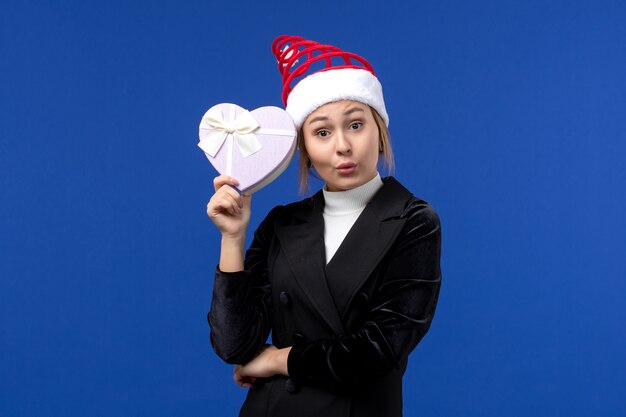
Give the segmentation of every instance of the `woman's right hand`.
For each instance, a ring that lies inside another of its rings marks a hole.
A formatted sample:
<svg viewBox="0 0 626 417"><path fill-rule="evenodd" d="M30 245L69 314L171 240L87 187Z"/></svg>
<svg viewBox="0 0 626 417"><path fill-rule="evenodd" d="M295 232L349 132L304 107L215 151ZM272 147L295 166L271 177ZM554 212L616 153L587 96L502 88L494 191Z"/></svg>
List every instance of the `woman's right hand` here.
<svg viewBox="0 0 626 417"><path fill-rule="evenodd" d="M238 181L232 177L225 175L220 175L214 179L215 194L211 198L207 206L207 214L222 234L224 236L237 238L244 235L250 219L251 196L246 196L241 194L232 187L238 186Z"/></svg>

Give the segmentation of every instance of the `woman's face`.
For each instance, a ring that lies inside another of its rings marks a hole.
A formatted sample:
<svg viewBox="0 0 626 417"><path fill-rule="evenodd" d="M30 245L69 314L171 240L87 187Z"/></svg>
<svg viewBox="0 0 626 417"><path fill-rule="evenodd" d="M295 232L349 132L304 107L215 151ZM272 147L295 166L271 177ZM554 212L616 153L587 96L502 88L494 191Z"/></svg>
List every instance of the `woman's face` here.
<svg viewBox="0 0 626 417"><path fill-rule="evenodd" d="M348 100L343 100L323 105L310 114L304 122L302 129L304 137L304 144L311 160L313 166L317 172L326 183L328 191L340 191L354 188L367 182L376 176L379 153L379 131L370 107L360 102Z"/></svg>

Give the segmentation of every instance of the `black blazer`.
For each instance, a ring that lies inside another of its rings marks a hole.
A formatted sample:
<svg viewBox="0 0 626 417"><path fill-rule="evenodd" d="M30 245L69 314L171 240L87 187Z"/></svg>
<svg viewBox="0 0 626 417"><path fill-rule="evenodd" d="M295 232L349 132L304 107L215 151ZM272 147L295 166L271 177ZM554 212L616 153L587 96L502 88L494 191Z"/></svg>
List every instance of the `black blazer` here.
<svg viewBox="0 0 626 417"><path fill-rule="evenodd" d="M368 416L398 417L402 415L402 376L406 368L408 356L429 329L435 310L441 282L440 261L441 232L439 218L428 203L414 196L392 177L386 177L383 185L363 211L329 263L325 262L323 207L324 199L321 191L306 200L273 208L255 232L254 239L246 254L244 271L227 274L216 269L212 303L208 316L212 345L216 353L228 363L245 363L255 356L272 331L272 343L279 348L292 346L288 361L289 378L280 376L259 380L250 389L239 416L317 416L331 417Z"/></svg>

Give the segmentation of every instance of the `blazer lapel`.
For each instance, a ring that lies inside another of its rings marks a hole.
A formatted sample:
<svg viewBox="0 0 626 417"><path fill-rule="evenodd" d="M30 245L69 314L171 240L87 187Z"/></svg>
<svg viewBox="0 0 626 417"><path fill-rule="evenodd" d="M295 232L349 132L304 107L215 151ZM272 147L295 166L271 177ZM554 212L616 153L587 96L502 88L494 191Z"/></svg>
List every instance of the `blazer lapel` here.
<svg viewBox="0 0 626 417"><path fill-rule="evenodd" d="M399 217L412 194L392 177L384 178L384 184L365 208L326 267L326 274L328 285L333 296L336 307L343 317L352 299L382 259L396 239L407 220Z"/></svg>
<svg viewBox="0 0 626 417"><path fill-rule="evenodd" d="M294 211L293 215L303 221L299 224L290 224L276 227L276 233L291 269L297 282L317 312L333 333L338 334L345 334L345 329L326 281L325 267L324 221L322 216L323 204L323 195L321 190L300 207Z"/></svg>

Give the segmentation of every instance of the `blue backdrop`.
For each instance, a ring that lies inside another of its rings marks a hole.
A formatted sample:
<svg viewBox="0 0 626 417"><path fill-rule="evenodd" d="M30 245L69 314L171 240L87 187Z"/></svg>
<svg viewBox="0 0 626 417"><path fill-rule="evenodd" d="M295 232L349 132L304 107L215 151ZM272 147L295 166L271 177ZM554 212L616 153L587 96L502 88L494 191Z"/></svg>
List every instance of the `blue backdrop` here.
<svg viewBox="0 0 626 417"><path fill-rule="evenodd" d="M220 237L205 213L215 173L196 143L199 119L211 105L231 101L250 109L265 105L280 105L280 78L269 45L278 34L297 34L362 54L373 64L384 86L397 165L396 177L441 214L443 287L433 328L412 354L405 380L405 416L623 416L626 385L625 293L626 73L626 6L620 1L523 1L316 2L102 1L4 1L0 10L0 416L233 416L246 394L232 382L232 367L221 363L210 348L207 317ZM272 206L298 199L294 163L282 177L253 197L253 229Z"/></svg>

